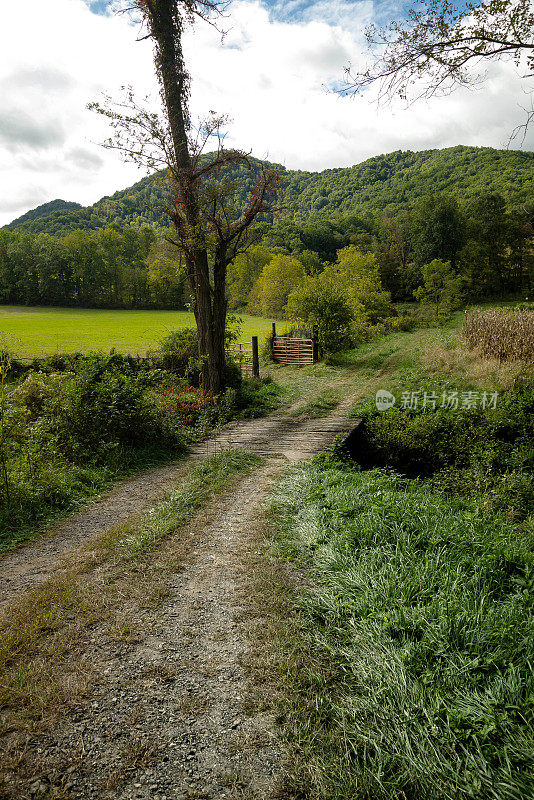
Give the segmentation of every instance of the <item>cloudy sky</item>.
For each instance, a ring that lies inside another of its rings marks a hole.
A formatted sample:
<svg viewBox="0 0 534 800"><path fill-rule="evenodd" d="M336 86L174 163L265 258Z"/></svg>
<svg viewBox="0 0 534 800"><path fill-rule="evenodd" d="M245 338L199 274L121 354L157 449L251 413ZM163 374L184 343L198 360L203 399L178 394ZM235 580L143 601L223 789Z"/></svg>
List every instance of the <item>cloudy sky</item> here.
<svg viewBox="0 0 534 800"><path fill-rule="evenodd" d="M415 150L462 145L505 147L510 131L524 119L525 88L511 63L493 66L483 87L475 91L462 90L446 98L410 106L376 107L370 97L341 98L326 88L342 79L344 65L362 61L364 26L371 21L384 21L403 12L395 0L337 0L269 2L265 0L237 0L230 6L224 42L211 26L199 24L186 36L186 55L192 78L192 113L201 115L212 109L232 117L227 141L288 168L314 170L355 164L371 156L400 149ZM88 102L99 99L103 91L120 97L120 87L131 83L139 96L156 92L149 42L136 40L140 31L126 15L116 15L107 0L27 0L23 3L3 3L0 9L0 226L37 205L58 198L88 204L143 177L133 165L123 163L117 154L99 146L109 132L105 121L85 108ZM534 129L522 146L533 150Z"/></svg>

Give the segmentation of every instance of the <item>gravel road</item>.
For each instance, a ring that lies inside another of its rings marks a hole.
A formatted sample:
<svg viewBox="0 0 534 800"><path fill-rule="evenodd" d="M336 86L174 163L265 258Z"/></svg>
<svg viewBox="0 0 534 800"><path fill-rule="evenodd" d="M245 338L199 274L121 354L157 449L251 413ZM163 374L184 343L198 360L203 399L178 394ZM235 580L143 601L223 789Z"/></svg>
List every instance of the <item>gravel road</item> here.
<svg viewBox="0 0 534 800"><path fill-rule="evenodd" d="M355 423L339 414L320 420L299 420L288 414L231 426L209 443L198 446L183 462L147 472L121 484L110 494L56 526L42 539L3 558L0 588L4 602L58 573L64 558L112 524L142 510L203 456L223 447L242 447L266 454L263 463L190 525L193 547L183 569L171 574L164 607L156 610L137 608L129 623L139 634L130 642L95 635L87 644L95 674L87 697L68 712L59 714L54 726L28 732L23 742L19 731L0 734L0 751L10 752L16 746L22 751L26 770L23 780L14 768L0 787L1 800L30 800L54 798L77 800L271 800L283 798L284 757L271 715L245 703L249 679L242 666L252 646L244 616L242 588L252 533L262 514L262 503L274 480L289 461L307 457L329 445L336 434L350 432ZM27 764L36 764L28 775Z"/></svg>

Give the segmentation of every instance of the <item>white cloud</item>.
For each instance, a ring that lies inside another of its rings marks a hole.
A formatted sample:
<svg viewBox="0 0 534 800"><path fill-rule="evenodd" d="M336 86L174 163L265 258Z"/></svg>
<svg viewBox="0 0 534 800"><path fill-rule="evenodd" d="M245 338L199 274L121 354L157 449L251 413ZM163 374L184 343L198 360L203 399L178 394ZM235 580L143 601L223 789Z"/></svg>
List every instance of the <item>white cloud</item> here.
<svg viewBox="0 0 534 800"><path fill-rule="evenodd" d="M25 209L27 210L48 201L48 197L45 187L27 182L21 191L15 188L10 193L0 197L0 214L4 214L6 218L6 222L25 213L19 209Z"/></svg>
<svg viewBox="0 0 534 800"><path fill-rule="evenodd" d="M185 47L192 78L192 113L201 115L212 109L232 116L228 142L290 167L311 170L351 165L373 155L399 149L413 150L462 144L504 147L512 128L523 120L524 85L511 64L495 65L481 90L457 92L448 97L403 109L399 104L379 109L365 97L341 99L324 88L341 79L344 65L362 58L364 24L372 18L375 8L370 0L352 4L344 0L321 0L315 3L292 2L271 4L270 10L258 0L233 2L224 43L212 27L200 24L186 34ZM85 0L29 0L24 4L6 4L0 13L0 91L3 101L0 113L0 225L36 204L60 197L88 204L142 177L132 165L124 165L116 152L105 151L96 144L110 135L106 121L85 109L103 90L117 97L120 85L133 84L139 97L156 90L149 42L135 42L140 30L123 15L95 15ZM534 144L534 131L524 147Z"/></svg>
<svg viewBox="0 0 534 800"><path fill-rule="evenodd" d="M87 103L100 97L102 90L116 95L120 86L130 82L139 87L141 93L155 89L150 48L147 42L135 43L136 31L124 17L94 15L82 0L29 0L24 4L5 4L0 13L0 97L0 224L4 224L33 206L59 197L90 203L143 176L133 166L122 164L115 153L105 151L97 144L110 134L106 122L86 109Z"/></svg>
<svg viewBox="0 0 534 800"><path fill-rule="evenodd" d="M27 149L38 150L46 149L63 143L65 136L60 122L56 120L36 119L25 112L17 109L0 111L0 143L11 153L16 153Z"/></svg>
<svg viewBox="0 0 534 800"><path fill-rule="evenodd" d="M377 11L372 0L360 0L356 2L352 0L318 0L314 3L307 0L291 0L287 2L280 0L270 5L273 17L280 20L296 23L314 21L322 21L328 24L341 27L345 30L352 30L359 36L363 28L374 19Z"/></svg>
<svg viewBox="0 0 534 800"><path fill-rule="evenodd" d="M187 49L194 76L200 76L193 85L194 108L211 107L229 112L234 119L229 141L292 168L313 169L351 165L374 155L398 149L423 149L461 144L503 147L512 129L522 118L523 113L519 107L522 83L511 64L499 64L492 68L487 81L480 90L465 90L405 109L400 101L389 107L378 108L368 97L342 98L324 89L329 83L341 79L344 65L362 58L364 21L369 15L369 2L350 4L361 16L358 29L343 24L344 0L325 0L315 4L285 3L285 19L272 19L260 2L236 2L233 6L230 47L219 47L216 34L211 29L199 30ZM209 51L216 52L216 69L210 69L205 56ZM330 23L318 21L318 7ZM301 22L291 22L298 10ZM534 131L525 147L534 142Z"/></svg>

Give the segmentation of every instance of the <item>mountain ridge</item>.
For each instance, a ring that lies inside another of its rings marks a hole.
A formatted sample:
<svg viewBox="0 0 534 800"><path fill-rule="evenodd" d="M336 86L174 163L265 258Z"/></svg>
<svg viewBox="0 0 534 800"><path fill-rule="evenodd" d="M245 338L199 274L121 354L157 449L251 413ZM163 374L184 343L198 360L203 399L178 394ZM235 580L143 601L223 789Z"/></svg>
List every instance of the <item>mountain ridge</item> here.
<svg viewBox="0 0 534 800"><path fill-rule="evenodd" d="M351 167L335 167L321 171L289 170L282 166L252 158L255 167L268 166L279 170L285 193L286 215L295 219L303 219L318 214L360 214L366 211L391 213L408 207L422 196L433 193L449 193L456 197L462 206L468 204L482 194L501 193L511 207L534 200L534 153L530 151L497 150L493 148L458 145L454 147L419 151L401 150L375 156ZM32 233L44 232L61 235L77 229L92 230L114 223L138 226L147 224L159 229L167 226L165 210L168 196L163 173L159 172L145 177L132 185L102 198L91 206L84 207L64 201L52 201L28 212L4 227L22 229ZM227 173L231 179L237 177L245 183L241 194L243 203L254 182L252 174L235 168ZM67 208L57 208L48 213L34 213L56 202L71 206Z"/></svg>
<svg viewBox="0 0 534 800"><path fill-rule="evenodd" d="M54 199L29 210L3 227L8 229L18 227L26 222L30 222L38 218L58 211L75 210L83 209L83 205L75 201L67 201L60 199Z"/></svg>

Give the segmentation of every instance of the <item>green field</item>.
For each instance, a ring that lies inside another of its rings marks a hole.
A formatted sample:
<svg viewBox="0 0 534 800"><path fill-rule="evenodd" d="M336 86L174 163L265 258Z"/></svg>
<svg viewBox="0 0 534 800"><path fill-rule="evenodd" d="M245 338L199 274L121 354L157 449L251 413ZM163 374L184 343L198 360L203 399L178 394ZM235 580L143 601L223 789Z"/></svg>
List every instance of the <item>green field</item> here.
<svg viewBox="0 0 534 800"><path fill-rule="evenodd" d="M42 356L57 352L86 352L98 350L108 351L114 347L118 352L144 355L147 349L155 347L162 338L175 329L196 326L192 312L169 311L106 310L15 306L0 306L0 349L7 349L19 357ZM243 323L239 339L248 342L254 334L260 336L260 348L263 338L271 331L271 319L242 315Z"/></svg>

